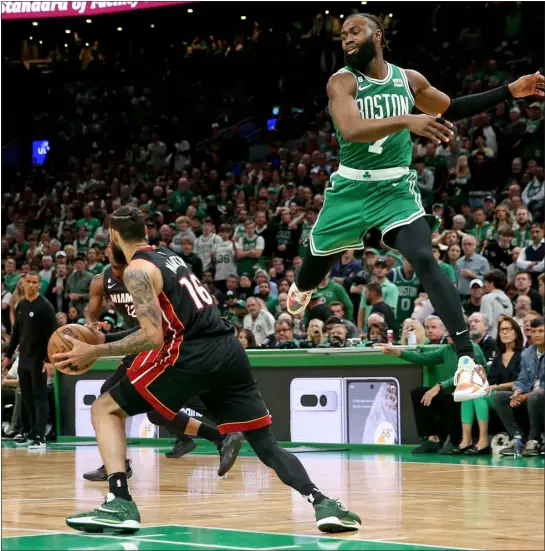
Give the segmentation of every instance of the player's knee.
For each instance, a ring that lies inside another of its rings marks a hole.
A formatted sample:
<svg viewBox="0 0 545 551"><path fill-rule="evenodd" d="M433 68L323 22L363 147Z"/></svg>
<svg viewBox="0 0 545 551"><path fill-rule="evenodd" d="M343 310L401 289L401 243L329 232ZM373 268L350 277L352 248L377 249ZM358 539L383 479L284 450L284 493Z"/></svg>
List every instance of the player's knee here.
<svg viewBox="0 0 545 551"><path fill-rule="evenodd" d="M437 265L431 246L418 246L413 249L410 254L410 259L408 255L407 257L409 260L415 271L419 270L428 270L433 267Z"/></svg>
<svg viewBox="0 0 545 551"><path fill-rule="evenodd" d="M127 416L107 391L92 403L91 410L91 418L92 424L96 429L96 425L102 417L110 415L116 415L122 418Z"/></svg>
<svg viewBox="0 0 545 551"><path fill-rule="evenodd" d="M254 431L250 431L243 433L246 439L258 457L266 466L271 467L271 460L277 452L278 444L269 426L263 428Z"/></svg>

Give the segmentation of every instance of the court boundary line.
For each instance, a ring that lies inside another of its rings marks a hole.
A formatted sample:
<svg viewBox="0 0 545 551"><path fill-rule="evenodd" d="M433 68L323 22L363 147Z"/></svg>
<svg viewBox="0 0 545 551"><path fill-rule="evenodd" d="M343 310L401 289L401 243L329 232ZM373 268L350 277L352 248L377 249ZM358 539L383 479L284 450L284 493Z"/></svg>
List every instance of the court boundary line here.
<svg viewBox="0 0 545 551"><path fill-rule="evenodd" d="M392 539L372 539L352 538L329 536L325 534L315 535L294 533L261 531L257 531L229 528L209 527L193 525L171 524L144 526L141 528L156 528L167 527L188 528L210 530L273 535L312 539L322 539L338 541L359 541L363 543L382 543L400 546L409 546L418 547L426 549L443 549L453 551L483 551L476 548L447 546L395 541ZM44 531L42 533L13 536L3 536L2 539L24 538L42 536L50 536L64 534L78 537L103 538L111 538L120 539L120 535L114 536L109 536L100 534L94 535L90 535L77 531ZM17 531L32 530L36 531L38 529L2 528L2 530L10 530ZM268 547L262 549L277 549L277 547ZM128 538L131 536L124 536Z"/></svg>
<svg viewBox="0 0 545 551"><path fill-rule="evenodd" d="M283 532L255 531L241 529L227 528L222 528L219 530L223 530L233 532L252 533L272 535L279 535L293 537L312 538L314 539L321 538L338 541L360 541L366 543L386 543L394 545L406 545L415 547L430 548L437 548L456 551L483 551L476 548L464 547L457 547L437 545L413 543L414 542L398 542L386 539L368 539L344 537L338 537L325 535L319 535L315 536L307 534L289 533ZM169 526L176 526L182 528L193 528L213 530L218 530L218 528L206 527L191 525L183 525L175 524Z"/></svg>
<svg viewBox="0 0 545 551"><path fill-rule="evenodd" d="M459 467L465 467L485 469L515 469L538 470L543 470L543 467L536 466L516 465L481 465L453 463L445 463L437 461L431 461L427 462L419 461L404 461L403 456L394 452L388 451L382 452L378 451L376 452L367 452L371 455L383 455L395 458L399 464L406 465L435 465ZM140 446L134 445L133 447L129 446L127 450L130 454L130 450L147 449L157 450L172 449L168 446L160 447L144 446ZM212 457L218 454L211 451L202 453L195 452L188 455L195 457ZM329 453L347 453L335 451L331 452L327 451L307 452L304 454L308 456L318 452L323 456ZM371 458L359 457L348 457L352 461L371 461ZM65 452L70 451L74 452L76 450L65 450L52 448L45 451L48 452ZM242 456L242 458L255 459L259 460L255 454L247 456ZM2 447L2 450L9 449L11 450L19 448L6 447ZM85 449L99 447L95 444L94 446L86 446ZM291 448L283 448L289 452ZM350 450L350 452L357 452L357 450ZM65 445L75 447L69 444Z"/></svg>

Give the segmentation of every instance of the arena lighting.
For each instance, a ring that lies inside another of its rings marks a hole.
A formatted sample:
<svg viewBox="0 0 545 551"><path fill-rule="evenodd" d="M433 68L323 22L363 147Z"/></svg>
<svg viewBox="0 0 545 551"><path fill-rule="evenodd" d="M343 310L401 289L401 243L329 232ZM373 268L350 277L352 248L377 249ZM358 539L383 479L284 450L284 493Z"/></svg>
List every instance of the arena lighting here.
<svg viewBox="0 0 545 551"><path fill-rule="evenodd" d="M187 11L187 13L193 13L193 9L189 8Z"/></svg>
<svg viewBox="0 0 545 551"><path fill-rule="evenodd" d="M361 3L362 5L366 5L367 4L367 0L363 0Z"/></svg>
<svg viewBox="0 0 545 551"><path fill-rule="evenodd" d="M246 20L247 19L245 15L242 15L241 18L241 20Z"/></svg>
<svg viewBox="0 0 545 551"><path fill-rule="evenodd" d="M64 45L65 48L68 48L68 44L66 42Z"/></svg>
<svg viewBox="0 0 545 551"><path fill-rule="evenodd" d="M329 10L325 10L325 15L329 15Z"/></svg>
<svg viewBox="0 0 545 551"><path fill-rule="evenodd" d="M39 44L42 45L43 43L42 39L41 41L40 39Z"/></svg>
<svg viewBox="0 0 545 551"><path fill-rule="evenodd" d="M37 26L40 24L36 21L33 21L32 24L33 26Z"/></svg>
<svg viewBox="0 0 545 551"><path fill-rule="evenodd" d="M122 27L117 27L117 31L120 32L123 30Z"/></svg>
<svg viewBox="0 0 545 551"><path fill-rule="evenodd" d="M389 13L389 17L392 18L393 17L393 13Z"/></svg>
<svg viewBox="0 0 545 551"><path fill-rule="evenodd" d="M344 14L340 14L339 18L340 17L342 20L344 18Z"/></svg>
<svg viewBox="0 0 545 551"><path fill-rule="evenodd" d="M29 36L29 40L33 40L33 36Z"/></svg>
<svg viewBox="0 0 545 551"><path fill-rule="evenodd" d="M87 41L85 44L86 47L89 47L89 43Z"/></svg>
<svg viewBox="0 0 545 551"><path fill-rule="evenodd" d="M152 24L151 23L150 28L154 29L152 28L155 28L155 26L156 25Z"/></svg>
<svg viewBox="0 0 545 551"><path fill-rule="evenodd" d="M89 24L93 23L92 22L92 20L90 19L86 19L86 23Z"/></svg>
<svg viewBox="0 0 545 551"><path fill-rule="evenodd" d="M71 33L70 29L66 29L65 32L65 34L70 34Z"/></svg>

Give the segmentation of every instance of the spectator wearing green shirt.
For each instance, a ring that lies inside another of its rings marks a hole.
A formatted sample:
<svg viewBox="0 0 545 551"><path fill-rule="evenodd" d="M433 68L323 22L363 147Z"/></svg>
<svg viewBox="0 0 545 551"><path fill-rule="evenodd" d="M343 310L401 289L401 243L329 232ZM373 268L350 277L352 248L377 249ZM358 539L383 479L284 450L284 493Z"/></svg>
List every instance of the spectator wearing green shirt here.
<svg viewBox="0 0 545 551"><path fill-rule="evenodd" d="M433 244L432 247L434 255L439 264L441 270L449 279L456 286L456 276L454 268L450 265L440 260L441 254L441 249L439 244Z"/></svg>
<svg viewBox="0 0 545 551"><path fill-rule="evenodd" d="M340 302L343 306L347 320L353 320L353 305L351 300L343 285L331 280L328 273L318 286L316 293L317 292L321 293L325 299L325 303L328 307L334 302Z"/></svg>
<svg viewBox="0 0 545 551"><path fill-rule="evenodd" d="M74 261L74 270L67 280L66 287L66 292L71 306L75 306L82 313L89 300L89 291L92 280L94 276L86 270L86 261L84 256L78 255Z"/></svg>
<svg viewBox="0 0 545 551"><path fill-rule="evenodd" d="M104 269L104 265L98 261L98 250L93 247L88 250L87 257L88 262L87 267L87 271L89 271L93 276L102 273Z"/></svg>
<svg viewBox="0 0 545 551"><path fill-rule="evenodd" d="M468 232L475 237L477 241L479 247L486 238L487 240L489 234L493 228L491 223L487 221L486 213L483 208L479 208L475 210L473 217L475 221L475 227Z"/></svg>
<svg viewBox="0 0 545 551"><path fill-rule="evenodd" d="M399 294L397 286L387 279L388 267L385 259L380 257L376 260L373 272L374 281L380 285L382 290L382 299L387 305L391 307L395 316L397 309ZM371 310L371 305L367 303L366 294L362 292L360 303L360 307L358 313L357 324L358 328L363 330L367 319Z"/></svg>
<svg viewBox="0 0 545 551"><path fill-rule="evenodd" d="M188 206L190 205L194 195L189 189L189 181L185 178L181 177L178 182L178 190L174 192L171 196L169 200L169 206L172 211L178 214L185 214Z"/></svg>
<svg viewBox="0 0 545 551"><path fill-rule="evenodd" d="M531 234L531 225L529 212L526 207L519 207L516 212L515 216L518 227L514 233L513 247L525 248L530 245L532 241Z"/></svg>
<svg viewBox="0 0 545 551"><path fill-rule="evenodd" d="M94 236L95 232L101 227L101 223L98 219L91 216L92 212L90 207L87 204L82 210L83 217L77 220L75 227L76 231L78 231L80 227L84 226L87 231L87 235L91 237Z"/></svg>
<svg viewBox="0 0 545 551"><path fill-rule="evenodd" d="M422 348L418 351L403 350L387 344L379 345L385 354L393 355L413 364L425 366L438 366L436 372L437 379L443 380L432 387L416 387L411 390L413 409L418 433L422 440L421 444L412 450L412 454L427 454L431 453L454 454L461 439L461 409L460 404L453 401L453 393L455 389L453 379L458 363L458 358L452 339L448 338L448 346L435 347L431 349ZM485 366L487 361L480 347L472 341L476 363Z"/></svg>
<svg viewBox="0 0 545 551"><path fill-rule="evenodd" d="M271 290L269 281L262 281L259 285L259 293L257 296L263 300L269 312L274 315L276 308L278 304L278 300L271 295Z"/></svg>
<svg viewBox="0 0 545 551"><path fill-rule="evenodd" d="M6 291L12 294L14 293L17 283L22 275L17 272L16 262L13 258L8 258L5 262L5 272L3 277Z"/></svg>

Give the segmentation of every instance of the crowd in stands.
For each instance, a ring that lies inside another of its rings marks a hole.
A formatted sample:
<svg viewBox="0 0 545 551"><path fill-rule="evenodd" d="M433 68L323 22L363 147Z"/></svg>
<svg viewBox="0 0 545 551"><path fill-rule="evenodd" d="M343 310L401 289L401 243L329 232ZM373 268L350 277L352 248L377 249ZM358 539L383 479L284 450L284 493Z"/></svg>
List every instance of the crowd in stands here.
<svg viewBox="0 0 545 551"><path fill-rule="evenodd" d="M169 247L181 256L203 282L224 317L233 322L245 349L368 346L395 340L401 344L447 344L448 336L407 260L381 245L380 235L373 231L364 236L364 250L346 252L317 288L305 313L295 318L286 311L287 293L307 249L310 232L324 202L324 192L339 164L339 145L324 99L325 78L343 62L332 33L340 24L339 16L319 14L302 30L291 29L280 49L283 63L264 72L261 55L271 49L272 33L254 24L251 34L232 41L199 35L161 64L161 79L149 72L149 83L135 77L129 65L124 77L112 78L107 53L97 44L81 50L74 67L61 76L32 75L33 81L45 79L50 96L31 107L31 126L37 134L50 136L51 150L43 166L5 170L2 189L2 322L7 340L18 300L23 296L21 276L33 269L40 271L41 291L55 307L59 324L84 323L91 279L107 265L108 219L113 210L130 201L145 213L150 245ZM424 206L442 220L442 227L432 238L437 261L458 290L471 334L491 365L512 353L519 364L534 344L537 322L544 314L545 198L543 102L537 97L506 102L470 120L456 121L454 140L438 147L425 139L414 137L413 161ZM460 35L432 52L435 66L421 69L432 83L442 84L448 71L437 72L442 63L452 64L459 46L464 53L446 90L454 96L483 91L514 80L518 74L536 71L542 61L521 36L519 7L505 15L506 39L483 43L484 25L464 29ZM274 130L263 130L255 120L250 129L233 124L263 107L291 78L290 51L297 59L316 59L314 83L324 87L301 119L295 120L285 89ZM124 329L124 319L106 301L101 318L104 332ZM237 75L234 94L229 81L216 82L223 62ZM429 442L442 442L449 429L432 427L423 434ZM516 335L514 348L502 337L503 323L509 323ZM403 28L387 17L388 34L393 43ZM391 61L418 67L418 56L398 62L395 47ZM258 72L249 76L240 73L257 60ZM184 72L198 71L202 79L181 79ZM511 382L526 369L519 367L511 372ZM465 427L460 450L469 444ZM267 146L254 145L257 135ZM265 99L253 100L265 88ZM218 104L210 94L225 97ZM496 384L508 390L501 376ZM488 446L483 436L478 449ZM545 374L536 384L542 390Z"/></svg>

